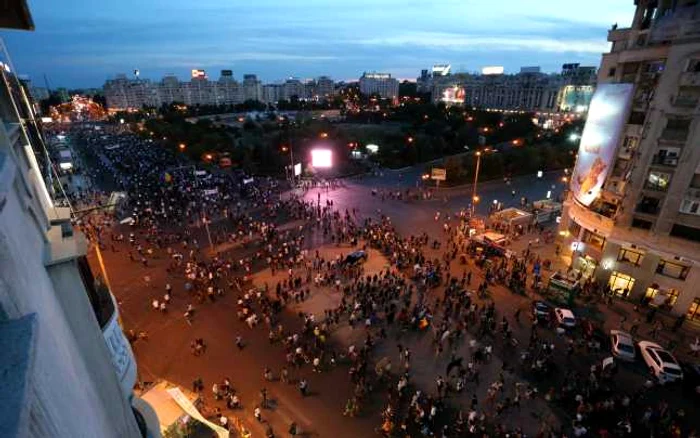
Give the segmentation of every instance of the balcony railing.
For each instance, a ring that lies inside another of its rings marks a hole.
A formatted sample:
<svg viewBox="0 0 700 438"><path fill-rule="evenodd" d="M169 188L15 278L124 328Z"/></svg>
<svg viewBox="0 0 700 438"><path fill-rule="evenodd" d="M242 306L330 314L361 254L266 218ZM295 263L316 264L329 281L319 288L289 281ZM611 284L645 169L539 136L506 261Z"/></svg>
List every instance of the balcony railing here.
<svg viewBox="0 0 700 438"><path fill-rule="evenodd" d="M671 98L671 103L674 107L681 108L691 109L696 107L700 101L699 97L678 95Z"/></svg>
<svg viewBox="0 0 700 438"><path fill-rule="evenodd" d="M660 138L663 140L677 142L685 142L687 138L688 134L688 129L682 129L681 130L675 129L665 129L662 133Z"/></svg>
<svg viewBox="0 0 700 438"><path fill-rule="evenodd" d="M680 78L679 85L682 86L700 86L700 72L683 72Z"/></svg>
<svg viewBox="0 0 700 438"><path fill-rule="evenodd" d="M660 210L659 204L657 201L656 203L650 202L641 201L641 202L637 204L635 211L639 213L647 214L652 215L657 215Z"/></svg>
<svg viewBox="0 0 700 438"><path fill-rule="evenodd" d="M678 164L678 156L668 156L654 155L652 159L652 165L664 166L671 167L676 167Z"/></svg>

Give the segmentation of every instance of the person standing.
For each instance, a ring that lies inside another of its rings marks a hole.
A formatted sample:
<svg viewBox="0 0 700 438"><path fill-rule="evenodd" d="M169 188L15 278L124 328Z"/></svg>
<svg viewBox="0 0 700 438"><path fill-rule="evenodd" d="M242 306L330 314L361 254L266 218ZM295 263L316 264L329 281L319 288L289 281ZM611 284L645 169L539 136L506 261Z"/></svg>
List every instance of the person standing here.
<svg viewBox="0 0 700 438"><path fill-rule="evenodd" d="M303 397L307 396L308 388L308 384L306 380L305 379L301 379L298 386L300 392Z"/></svg>

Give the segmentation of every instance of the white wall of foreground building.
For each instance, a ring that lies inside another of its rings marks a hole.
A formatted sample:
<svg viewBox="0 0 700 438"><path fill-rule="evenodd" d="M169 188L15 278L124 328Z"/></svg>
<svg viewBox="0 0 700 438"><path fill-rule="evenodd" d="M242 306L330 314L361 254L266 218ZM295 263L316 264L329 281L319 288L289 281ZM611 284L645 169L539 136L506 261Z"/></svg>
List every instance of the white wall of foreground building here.
<svg viewBox="0 0 700 438"><path fill-rule="evenodd" d="M669 310L676 315L688 314L689 309L694 311L689 317L700 323L700 309L690 309L694 301L700 302L700 260L696 244L672 237L657 235L647 231L614 226L612 220L596 213L580 205L573 198L565 201L560 228L560 234L564 254L573 254L572 268L584 271L585 267L581 259L588 258L596 268L591 272L595 279L602 284L621 289L621 297L637 302L654 290L662 294L677 291L677 297ZM625 276L634 279L631 288L627 285ZM684 278L674 278L675 274L683 272ZM630 292L625 296L622 292L628 288ZM576 254L571 250L576 247Z"/></svg>
<svg viewBox="0 0 700 438"><path fill-rule="evenodd" d="M31 313L37 313L37 327L34 369L30 373L30 383L25 400L31 407L27 436L116 437L136 437L140 436L129 402L122 392L110 361L108 351L91 310L82 284L64 285L61 291L56 290L44 263L46 241L28 212L26 201L13 189L6 194L4 207L0 213L0 305L8 319L15 319Z"/></svg>

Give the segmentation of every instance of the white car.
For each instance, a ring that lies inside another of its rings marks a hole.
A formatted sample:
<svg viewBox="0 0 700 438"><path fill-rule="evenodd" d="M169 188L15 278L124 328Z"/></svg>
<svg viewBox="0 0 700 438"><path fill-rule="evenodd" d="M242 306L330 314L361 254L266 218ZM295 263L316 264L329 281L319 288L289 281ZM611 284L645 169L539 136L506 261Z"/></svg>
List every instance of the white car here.
<svg viewBox="0 0 700 438"><path fill-rule="evenodd" d="M678 381L683 380L683 373L681 368L676 359L669 352L659 345L650 341L640 341L638 344L642 356L650 371L658 380L661 384Z"/></svg>
<svg viewBox="0 0 700 438"><path fill-rule="evenodd" d="M558 325L562 326L568 329L574 328L576 325L576 320L574 315L572 311L568 309L564 308L560 308L556 307L554 312L557 320Z"/></svg>
<svg viewBox="0 0 700 438"><path fill-rule="evenodd" d="M635 352L634 342L632 336L628 333L618 330L611 330L610 332L611 350L614 357L626 361L634 361L636 355Z"/></svg>

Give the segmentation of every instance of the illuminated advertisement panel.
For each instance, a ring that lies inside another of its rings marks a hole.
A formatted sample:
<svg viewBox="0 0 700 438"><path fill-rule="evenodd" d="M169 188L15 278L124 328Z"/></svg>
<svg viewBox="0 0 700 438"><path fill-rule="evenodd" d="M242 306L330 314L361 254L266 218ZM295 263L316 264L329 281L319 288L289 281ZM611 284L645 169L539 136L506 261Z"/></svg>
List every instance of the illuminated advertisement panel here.
<svg viewBox="0 0 700 438"><path fill-rule="evenodd" d="M574 196L582 205L589 206L598 196L615 159L616 148L626 121L627 112L633 93L633 84L602 84L597 87L590 104L587 120L581 137L578 156L571 180L571 189Z"/></svg>
<svg viewBox="0 0 700 438"><path fill-rule="evenodd" d="M452 104L463 104L465 100L465 93L464 88L456 86L445 89L444 92L443 90L441 101L445 103Z"/></svg>
<svg viewBox="0 0 700 438"><path fill-rule="evenodd" d="M191 72L191 77L194 78L198 78L203 79L201 78L206 78L206 74L205 70L197 69L192 69Z"/></svg>
<svg viewBox="0 0 700 438"><path fill-rule="evenodd" d="M313 168L332 168L332 154L331 150L327 149L315 149L311 151L312 163Z"/></svg>

